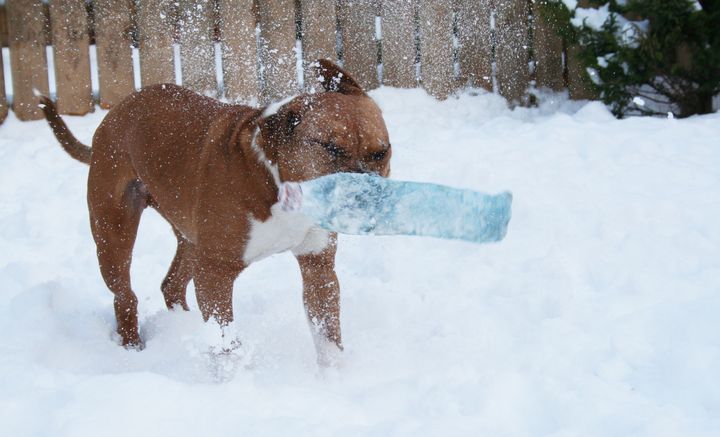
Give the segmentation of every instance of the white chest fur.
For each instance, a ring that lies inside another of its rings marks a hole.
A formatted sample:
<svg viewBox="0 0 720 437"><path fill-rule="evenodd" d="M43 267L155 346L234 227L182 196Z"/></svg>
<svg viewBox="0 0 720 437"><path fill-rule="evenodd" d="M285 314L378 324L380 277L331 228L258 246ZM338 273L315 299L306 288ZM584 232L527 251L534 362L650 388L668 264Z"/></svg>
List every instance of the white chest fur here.
<svg viewBox="0 0 720 437"><path fill-rule="evenodd" d="M271 215L266 221L261 222L251 218L250 236L242 258L247 265L273 254L289 250L298 255L310 253L317 253L323 250L329 244L329 233L322 229L315 227L309 218L297 212L283 211L280 205L274 205L271 210Z"/></svg>

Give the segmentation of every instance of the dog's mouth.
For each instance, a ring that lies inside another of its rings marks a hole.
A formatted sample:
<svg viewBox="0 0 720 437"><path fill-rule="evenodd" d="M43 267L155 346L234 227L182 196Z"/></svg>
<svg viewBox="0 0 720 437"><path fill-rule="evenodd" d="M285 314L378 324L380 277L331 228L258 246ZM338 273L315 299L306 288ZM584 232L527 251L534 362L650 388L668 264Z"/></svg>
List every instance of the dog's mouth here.
<svg viewBox="0 0 720 437"><path fill-rule="evenodd" d="M301 185L296 182L282 182L278 189L278 202L282 210L287 212L300 210L302 206L302 199L303 195Z"/></svg>

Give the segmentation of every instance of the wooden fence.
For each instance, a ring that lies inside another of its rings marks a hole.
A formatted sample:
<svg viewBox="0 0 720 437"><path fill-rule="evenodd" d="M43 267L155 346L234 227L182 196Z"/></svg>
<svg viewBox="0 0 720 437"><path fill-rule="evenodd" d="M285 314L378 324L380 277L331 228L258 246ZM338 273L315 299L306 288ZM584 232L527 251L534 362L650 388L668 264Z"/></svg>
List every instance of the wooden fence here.
<svg viewBox="0 0 720 437"><path fill-rule="evenodd" d="M0 40L9 47L12 76L13 111L22 121L41 118L32 90L49 93L47 45L52 46L56 95L60 113L81 115L93 110L95 102L107 109L136 89L133 50L138 50L140 85L176 81L175 67L179 63L183 85L205 94L234 101L266 103L299 92L302 82L312 86L313 78L297 77L298 58L305 64L320 57L340 61L362 86L371 90L383 84L398 87L423 87L432 95L443 99L459 88L470 85L496 91L512 102L528 102L528 89L546 87L555 90L569 88L572 97L587 97L580 70L573 63L573 47L566 47L537 11L540 0L82 0L49 0L49 5L40 0L7 0L0 10ZM92 95L90 44L94 43L100 92ZM0 118L7 114L4 77L0 74Z"/></svg>

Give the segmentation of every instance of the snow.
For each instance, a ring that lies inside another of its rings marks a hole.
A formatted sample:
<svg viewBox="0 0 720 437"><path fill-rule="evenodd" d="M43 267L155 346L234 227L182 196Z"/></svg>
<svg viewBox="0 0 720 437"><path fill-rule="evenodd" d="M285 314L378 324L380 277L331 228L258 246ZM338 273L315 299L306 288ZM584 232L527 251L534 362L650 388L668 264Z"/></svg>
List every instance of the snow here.
<svg viewBox="0 0 720 437"><path fill-rule="evenodd" d="M0 128L0 333L0 420L3 436L157 435L468 436L486 435L519 436L720 436L720 228L717 224L720 211L720 114L681 119L647 118L614 119L601 103L569 102L561 95L545 95L541 108L509 110L501 98L478 91L438 103L421 90L381 89L370 93L383 109L393 146L393 177L490 192L513 191L513 219L505 241L491 245L406 237L340 237L337 266L342 292L344 356L338 368L318 371L311 333L302 311L300 272L291 254L276 255L251 266L237 281L234 305L236 323L223 339L214 325L203 323L190 291L191 312L168 312L158 287L174 253L174 236L164 221L151 210L143 216L132 269L134 286L140 300L140 323L146 349L137 353L117 346L111 297L99 275L89 228L85 199L87 168L66 156L43 121L19 123L12 113ZM66 117L72 131L86 143L106 112L98 110L84 118ZM222 354L236 335L243 344L234 352Z"/></svg>
<svg viewBox="0 0 720 437"><path fill-rule="evenodd" d="M631 21L619 14L609 11L609 3L595 8L576 8L574 11L574 17L570 20L572 25L578 28L586 26L593 30L598 31L602 30L603 27L613 16L618 26L617 33L620 42L624 45L630 47L636 47L641 36L648 31L649 25L649 20L637 21Z"/></svg>
<svg viewBox="0 0 720 437"><path fill-rule="evenodd" d="M582 27L584 24L594 30L600 30L605 22L609 19L610 15L609 8L609 4L606 4L597 8L579 8L575 9L575 16L571 19L571 23L576 27Z"/></svg>

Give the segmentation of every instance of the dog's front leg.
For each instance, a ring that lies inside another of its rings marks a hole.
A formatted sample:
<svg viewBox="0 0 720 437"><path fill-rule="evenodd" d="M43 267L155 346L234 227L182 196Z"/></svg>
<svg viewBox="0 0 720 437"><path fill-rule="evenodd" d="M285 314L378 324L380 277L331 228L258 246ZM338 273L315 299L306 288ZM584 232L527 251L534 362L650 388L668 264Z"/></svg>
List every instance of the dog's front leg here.
<svg viewBox="0 0 720 437"><path fill-rule="evenodd" d="M308 320L310 324L317 352L318 362L323 367L334 365L339 357L339 352L343 350L340 327L340 292L338 279L334 269L337 240L336 234L331 234L327 247L319 253L296 255L301 271L303 282L303 299Z"/></svg>
<svg viewBox="0 0 720 437"><path fill-rule="evenodd" d="M208 321L212 316L221 326L226 326L233 321L232 296L233 292L233 282L245 266L238 262L230 262L212 257L203 256L196 260L193 279L196 287L196 298L204 320Z"/></svg>

